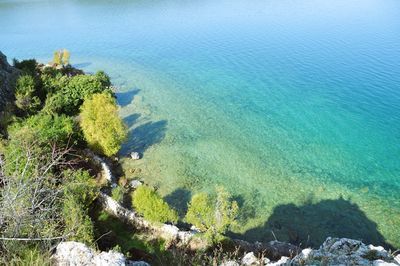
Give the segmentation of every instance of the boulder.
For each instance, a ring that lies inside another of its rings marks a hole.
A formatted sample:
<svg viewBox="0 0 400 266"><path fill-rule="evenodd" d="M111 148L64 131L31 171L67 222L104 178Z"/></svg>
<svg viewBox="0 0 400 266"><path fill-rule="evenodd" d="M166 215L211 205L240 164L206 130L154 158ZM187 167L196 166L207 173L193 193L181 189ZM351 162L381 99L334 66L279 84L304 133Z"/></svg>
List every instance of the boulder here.
<svg viewBox="0 0 400 266"><path fill-rule="evenodd" d="M82 243L71 241L66 242L62 242L57 246L55 254L53 256L56 265L65 266L79 266L83 265L88 266L122 266L126 265L135 266L150 266L149 264L143 261L130 261L126 259L124 255L118 252L114 251L103 252L99 252L89 247Z"/></svg>
<svg viewBox="0 0 400 266"><path fill-rule="evenodd" d="M254 252L250 252L246 254L245 254L243 258L242 259L242 264L247 266L254 265L259 265L259 261L257 257L254 254Z"/></svg>

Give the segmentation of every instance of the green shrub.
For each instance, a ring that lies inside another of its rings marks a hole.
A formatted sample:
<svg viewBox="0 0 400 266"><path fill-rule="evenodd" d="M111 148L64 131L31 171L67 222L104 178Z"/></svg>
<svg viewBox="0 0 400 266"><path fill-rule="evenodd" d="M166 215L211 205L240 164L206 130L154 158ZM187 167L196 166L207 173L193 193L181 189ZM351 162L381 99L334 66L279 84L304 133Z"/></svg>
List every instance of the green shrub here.
<svg viewBox="0 0 400 266"><path fill-rule="evenodd" d="M27 114L31 114L36 112L40 109L41 101L37 95L35 79L29 75L23 75L18 78L16 85L15 94L16 99L15 103L18 108Z"/></svg>
<svg viewBox="0 0 400 266"><path fill-rule="evenodd" d="M37 62L35 59L31 59L19 61L15 59L13 61L14 68L15 67L21 70L23 74L32 75L30 76L35 76L37 69Z"/></svg>
<svg viewBox="0 0 400 266"><path fill-rule="evenodd" d="M89 216L89 207L96 198L99 192L99 190L93 177L91 177L87 171L78 170L74 171L69 170L64 173L65 180L64 181L64 189L63 215L65 226L65 233L68 237L69 240L80 241L89 244L93 242L94 231L93 230L93 224Z"/></svg>
<svg viewBox="0 0 400 266"><path fill-rule="evenodd" d="M50 156L54 148L61 149L73 144L74 129L75 127L74 122L71 118L64 116L36 115L17 123L15 123L8 127L9 140L4 150L4 156L7 163L4 167L8 175L16 171L20 172L24 171L27 158L27 153L29 153L30 167L34 167L36 162L37 161Z"/></svg>
<svg viewBox="0 0 400 266"><path fill-rule="evenodd" d="M119 150L122 143L127 138L127 129L118 113L118 107L114 98L109 93L103 93L101 94L95 94L90 98L85 101L81 108L81 113L80 115L81 119L80 124L85 138L90 148L99 153L109 156L116 154Z"/></svg>
<svg viewBox="0 0 400 266"><path fill-rule="evenodd" d="M185 218L186 221L196 226L200 231L205 232L207 237L213 242L217 242L222 239L222 235L234 225L235 225L238 211L238 206L236 201L230 201L230 194L221 187L217 187L217 194L214 200L204 193L195 194L188 206L188 211Z"/></svg>
<svg viewBox="0 0 400 266"><path fill-rule="evenodd" d="M75 241L82 242L88 244L92 244L94 239L94 233L93 224L87 212L82 209L82 204L79 203L78 200L70 195L64 197L63 211L63 215L65 227L64 232L67 237L68 241Z"/></svg>
<svg viewBox="0 0 400 266"><path fill-rule="evenodd" d="M121 186L119 186L115 187L112 191L112 198L119 203L122 203L123 202L124 194L126 193L126 189L125 188Z"/></svg>
<svg viewBox="0 0 400 266"><path fill-rule="evenodd" d="M102 86L107 87L111 86L111 84L110 77L103 71L97 71L95 75L97 79L101 82Z"/></svg>
<svg viewBox="0 0 400 266"><path fill-rule="evenodd" d="M132 196L132 204L138 213L142 214L144 217L146 219L153 222L162 222L160 223L169 222L176 223L178 220L178 215L176 211L170 208L166 202L154 191L154 189L145 185L141 185L134 192Z"/></svg>

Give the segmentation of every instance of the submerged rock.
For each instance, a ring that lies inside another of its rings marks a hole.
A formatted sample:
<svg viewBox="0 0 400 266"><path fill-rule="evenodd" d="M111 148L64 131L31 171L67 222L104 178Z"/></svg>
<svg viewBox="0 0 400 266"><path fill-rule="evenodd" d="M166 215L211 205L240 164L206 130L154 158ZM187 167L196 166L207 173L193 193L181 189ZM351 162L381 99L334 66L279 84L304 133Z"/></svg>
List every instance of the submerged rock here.
<svg viewBox="0 0 400 266"><path fill-rule="evenodd" d="M132 180L129 184L130 187L134 189L135 189L143 184L144 183L138 180Z"/></svg>
<svg viewBox="0 0 400 266"><path fill-rule="evenodd" d="M137 152L131 152L131 154L130 155L133 160L139 160L140 158L140 154Z"/></svg>

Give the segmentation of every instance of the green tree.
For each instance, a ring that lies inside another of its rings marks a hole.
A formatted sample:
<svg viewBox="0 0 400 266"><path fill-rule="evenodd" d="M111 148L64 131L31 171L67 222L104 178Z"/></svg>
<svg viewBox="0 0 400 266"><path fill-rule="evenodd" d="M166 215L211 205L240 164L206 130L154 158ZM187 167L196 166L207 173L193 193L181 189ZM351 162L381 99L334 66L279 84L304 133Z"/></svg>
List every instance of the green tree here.
<svg viewBox="0 0 400 266"><path fill-rule="evenodd" d="M36 85L35 81L33 77L29 75L23 75L18 78L16 85L15 96L16 100L15 102L17 107L24 112L30 114L34 113L40 109L41 102L38 96L37 97Z"/></svg>
<svg viewBox="0 0 400 266"><path fill-rule="evenodd" d="M116 154L120 148L121 144L127 138L127 130L122 120L118 114L118 108L115 100L109 93L103 93L101 94L95 94L84 102L81 108L80 122L84 136L90 147L95 151L108 156Z"/></svg>
<svg viewBox="0 0 400 266"><path fill-rule="evenodd" d="M62 53L59 51L55 51L53 55L53 64L58 65L62 65Z"/></svg>
<svg viewBox="0 0 400 266"><path fill-rule="evenodd" d="M91 177L87 171L78 170L74 171L69 170L64 173L64 178L63 213L64 225L65 223L64 235L68 236L68 240L79 241L88 244L92 244L94 235L93 223L92 222L89 215L89 207L96 198L99 192L98 188L93 177Z"/></svg>
<svg viewBox="0 0 400 266"><path fill-rule="evenodd" d="M222 235L234 225L235 225L238 211L238 206L236 201L230 201L230 195L226 190L218 186L216 190L217 194L214 200L204 193L195 194L188 206L188 211L185 218L187 222L196 226L200 231L205 232L207 237L213 242L217 242L221 239Z"/></svg>
<svg viewBox="0 0 400 266"><path fill-rule="evenodd" d="M142 214L144 217L146 219L153 222L162 222L160 223L169 222L176 223L178 220L178 215L176 211L170 208L166 202L158 195L154 189L145 185L141 185L133 192L132 199L132 204L138 213Z"/></svg>
<svg viewBox="0 0 400 266"><path fill-rule="evenodd" d="M17 59L13 59L13 66L21 70L23 74L32 75L30 76L35 76L37 72L37 66L38 64L36 60L34 59L25 60L19 61Z"/></svg>
<svg viewBox="0 0 400 266"><path fill-rule="evenodd" d="M70 61L70 53L67 49L63 49L62 56L62 64L65 65L69 65Z"/></svg>

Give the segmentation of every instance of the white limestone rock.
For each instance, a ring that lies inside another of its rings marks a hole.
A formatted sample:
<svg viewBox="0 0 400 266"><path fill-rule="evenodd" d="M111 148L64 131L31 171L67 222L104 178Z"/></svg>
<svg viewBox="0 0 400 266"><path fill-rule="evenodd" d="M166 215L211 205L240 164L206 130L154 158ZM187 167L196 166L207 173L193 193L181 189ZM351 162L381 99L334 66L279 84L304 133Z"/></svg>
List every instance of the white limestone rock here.
<svg viewBox="0 0 400 266"><path fill-rule="evenodd" d="M287 257L284 256L279 259L279 260L275 262L271 262L265 265L272 266L281 266L290 265L290 259L291 258Z"/></svg>
<svg viewBox="0 0 400 266"><path fill-rule="evenodd" d="M329 236L319 249L315 250L306 249L296 256L291 262L292 265L317 265L321 264L334 265L366 265L370 266L375 265L398 265L391 254L382 247L378 246L378 247L371 245L366 245L360 241L346 238L331 238Z"/></svg>
<svg viewBox="0 0 400 266"><path fill-rule="evenodd" d="M137 152L131 152L130 157L131 155L131 159L135 160L139 160L140 158L140 154Z"/></svg>
<svg viewBox="0 0 400 266"><path fill-rule="evenodd" d="M95 255L92 249L91 249L84 244L78 242L70 241L68 242L61 242L57 247L56 252L53 258L57 261L57 265L64 266L92 265L92 261Z"/></svg>
<svg viewBox="0 0 400 266"><path fill-rule="evenodd" d="M245 255L242 259L242 264L247 266L254 265L259 265L259 263L258 259L254 254L253 252L250 252L246 254Z"/></svg>
<svg viewBox="0 0 400 266"><path fill-rule="evenodd" d="M149 264L143 261L130 261L125 258L123 254L114 251L102 252L100 253L82 243L71 241L66 242L62 242L57 246L55 254L53 256L56 265L63 266L123 266L127 265L132 266L150 266Z"/></svg>

